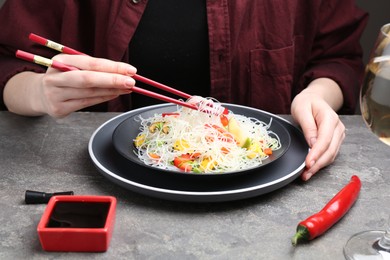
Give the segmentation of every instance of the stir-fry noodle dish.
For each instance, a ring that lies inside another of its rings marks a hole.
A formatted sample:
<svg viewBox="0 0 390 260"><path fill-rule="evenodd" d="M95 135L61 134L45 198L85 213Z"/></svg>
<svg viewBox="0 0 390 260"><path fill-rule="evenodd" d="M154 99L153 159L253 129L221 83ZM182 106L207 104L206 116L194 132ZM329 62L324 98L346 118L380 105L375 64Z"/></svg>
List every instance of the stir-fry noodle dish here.
<svg viewBox="0 0 390 260"><path fill-rule="evenodd" d="M269 129L272 122L263 122L256 119L235 114L229 111L216 101L209 98L194 96L186 101L197 105L198 110L182 107L178 107L176 112L156 114L149 118L137 117L140 122L140 132L134 140L135 152L140 160L148 165L162 169L196 173L220 173L242 171L258 166L276 150L281 148L280 138Z"/></svg>

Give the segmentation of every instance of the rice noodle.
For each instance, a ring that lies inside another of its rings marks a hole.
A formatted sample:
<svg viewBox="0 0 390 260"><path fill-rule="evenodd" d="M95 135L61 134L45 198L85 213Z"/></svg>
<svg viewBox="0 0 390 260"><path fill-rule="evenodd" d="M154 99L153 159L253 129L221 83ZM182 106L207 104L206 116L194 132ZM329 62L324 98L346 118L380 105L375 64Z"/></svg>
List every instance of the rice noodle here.
<svg viewBox="0 0 390 260"><path fill-rule="evenodd" d="M140 132L135 140L142 140L135 151L139 159L148 165L164 169L179 171L179 169L172 165L174 158L186 154L198 154L196 162L203 162L202 172L215 173L238 171L247 169L258 166L268 156L262 153L254 153L253 150L239 147L234 139L234 136L227 131L220 131L227 128L221 124L220 116L224 112L224 108L214 100L199 97L195 97L187 102L198 104L199 111L183 107L178 107L179 116L163 116L163 114L156 114L152 117L148 118L139 117L140 123ZM262 149L270 148L274 151L281 147L279 136L269 130L272 120L268 123L262 122L255 118L251 118L240 115L236 115L229 111L228 118L234 117L242 130L250 139L252 144L257 143ZM148 128L155 123L161 123L170 130L166 133L160 129L153 132ZM181 149L174 149L174 144L178 145Z"/></svg>

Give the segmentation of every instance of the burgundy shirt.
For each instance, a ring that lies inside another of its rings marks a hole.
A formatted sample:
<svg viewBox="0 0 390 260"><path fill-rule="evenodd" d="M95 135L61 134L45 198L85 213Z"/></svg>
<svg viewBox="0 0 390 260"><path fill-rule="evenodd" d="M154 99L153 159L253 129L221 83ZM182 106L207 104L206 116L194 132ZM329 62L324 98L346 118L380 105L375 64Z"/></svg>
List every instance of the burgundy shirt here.
<svg viewBox="0 0 390 260"><path fill-rule="evenodd" d="M342 89L344 96L344 106L338 113L354 113L363 67L361 59L362 54L359 39L367 21L367 15L356 7L354 0L242 0L238 1L222 0L211 0L206 2L209 45L210 81L210 95L222 102L241 104L266 110L275 113L290 113L290 105L294 96L307 86L315 78L328 77L336 81ZM28 39L28 33L33 32L93 56L128 62L129 58L129 44L141 19L148 0L95 1L91 0L76 1L58 0L53 1L41 0L12 0L5 3L0 11L0 85L2 89L7 80L16 73L26 70L41 72L46 70L40 66L16 59L14 53L17 48L47 57L53 56L56 52L32 43ZM117 99L90 109L106 111L124 111L132 108L130 100L127 96L122 96ZM2 97L0 106L5 109Z"/></svg>

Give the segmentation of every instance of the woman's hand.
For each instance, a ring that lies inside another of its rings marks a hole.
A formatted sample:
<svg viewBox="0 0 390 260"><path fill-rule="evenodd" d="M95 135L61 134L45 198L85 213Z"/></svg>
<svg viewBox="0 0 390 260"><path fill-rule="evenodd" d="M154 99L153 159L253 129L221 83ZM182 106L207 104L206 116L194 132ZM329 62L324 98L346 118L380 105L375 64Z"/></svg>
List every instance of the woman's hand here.
<svg viewBox="0 0 390 260"><path fill-rule="evenodd" d="M311 148L305 160L306 168L301 176L304 181L309 179L322 168L332 163L335 159L339 151L341 145L345 137L345 127L335 111L341 106L342 98L342 94L339 88L335 82L328 79L319 79L314 81L303 91L294 98L291 108L291 113L294 119L301 127L307 142Z"/></svg>
<svg viewBox="0 0 390 260"><path fill-rule="evenodd" d="M136 73L136 69L132 66L128 64L104 59L95 58L84 55L67 55L61 54L52 58L65 64L79 68L81 70L62 72L49 67L45 74L40 74L32 72L23 72L15 76L9 80L4 91L4 100L9 110L16 113L26 115L38 115L47 114L54 117L64 117L72 112L113 99L120 95L130 93L135 81L130 77Z"/></svg>

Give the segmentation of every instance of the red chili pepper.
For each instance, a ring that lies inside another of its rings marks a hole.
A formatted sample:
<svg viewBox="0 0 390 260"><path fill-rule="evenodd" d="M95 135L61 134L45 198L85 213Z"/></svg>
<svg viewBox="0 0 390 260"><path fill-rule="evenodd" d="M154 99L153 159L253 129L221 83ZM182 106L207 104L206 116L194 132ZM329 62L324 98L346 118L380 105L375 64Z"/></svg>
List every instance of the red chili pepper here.
<svg viewBox="0 0 390 260"><path fill-rule="evenodd" d="M190 154L184 154L180 156L174 158L173 162L174 166L175 166L180 169L184 171L185 172L191 172L192 170L192 166L191 164L193 161Z"/></svg>
<svg viewBox="0 0 390 260"><path fill-rule="evenodd" d="M339 220L343 217L352 206L356 200L360 191L361 186L361 182L358 176L353 175L349 183L332 198L325 206L321 211L309 217L305 220L300 222L297 227L297 231L292 239L292 243L295 247L295 245L302 241L306 241L311 240L321 235L331 227Z"/></svg>
<svg viewBox="0 0 390 260"><path fill-rule="evenodd" d="M264 151L265 154L268 155L272 155L273 152L271 148L265 148Z"/></svg>
<svg viewBox="0 0 390 260"><path fill-rule="evenodd" d="M228 115L229 113L229 111L226 107L223 112L224 115Z"/></svg>

